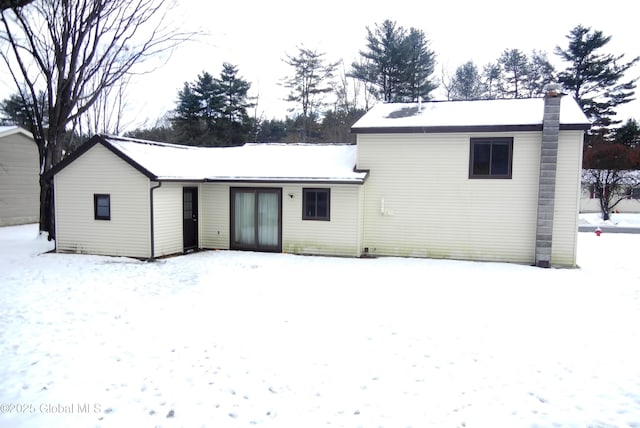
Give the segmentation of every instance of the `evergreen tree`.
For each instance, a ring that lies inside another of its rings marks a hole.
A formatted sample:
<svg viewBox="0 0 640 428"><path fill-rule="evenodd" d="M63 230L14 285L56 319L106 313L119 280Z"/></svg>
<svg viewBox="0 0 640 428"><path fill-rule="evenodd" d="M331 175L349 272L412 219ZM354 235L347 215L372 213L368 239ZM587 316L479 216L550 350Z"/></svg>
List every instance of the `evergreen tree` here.
<svg viewBox="0 0 640 428"><path fill-rule="evenodd" d="M185 82L183 88L179 91L177 105L171 122L176 133L177 142L190 145L200 145L205 134L205 130L202 121L202 109L201 98L194 90L191 84Z"/></svg>
<svg viewBox="0 0 640 428"><path fill-rule="evenodd" d="M435 64L435 53L428 48L428 41L422 31L412 28L408 32L401 26L390 20L386 20L381 24L376 24L374 31L367 27L367 45L365 51L359 51L363 61L352 63L351 76L370 84L369 88L377 98L386 102L396 102L417 101L419 97L426 99L431 98L431 93L438 85L430 79L433 73Z"/></svg>
<svg viewBox="0 0 640 428"><path fill-rule="evenodd" d="M454 100L469 100L478 99L481 97L482 89L481 76L476 66L473 61L469 61L457 68L451 83L451 91L450 98Z"/></svg>
<svg viewBox="0 0 640 428"><path fill-rule="evenodd" d="M172 143L179 143L180 141L172 127L163 125L157 125L150 128L138 128L128 131L124 134L125 137L139 139L161 142Z"/></svg>
<svg viewBox="0 0 640 428"><path fill-rule="evenodd" d="M0 103L0 111L2 114L2 122L8 124L20 126L32 132L32 123L30 117L30 113L33 109L33 107L28 105L19 93L14 93ZM41 105L44 105L45 94L42 91L38 98Z"/></svg>
<svg viewBox="0 0 640 428"><path fill-rule="evenodd" d="M487 63L483 68L482 77L482 87L483 91L482 98L489 99L494 99L501 98L504 92L503 85L502 69L499 62L495 62L491 63Z"/></svg>
<svg viewBox="0 0 640 428"><path fill-rule="evenodd" d="M545 87L549 84L555 81L555 71L553 66L548 59L546 52L535 50L533 50L528 59L528 65L526 75L523 86L527 97L538 97L545 94Z"/></svg>
<svg viewBox="0 0 640 428"><path fill-rule="evenodd" d="M502 54L498 61L502 68L504 77L505 89L505 96L512 98L521 98L525 96L525 90L524 86L529 68L529 62L527 57L523 52L518 49L507 49Z"/></svg>
<svg viewBox="0 0 640 428"><path fill-rule="evenodd" d="M171 120L174 129L177 142L190 145L204 145L209 146L234 145L248 141L252 123L247 113L247 109L253 105L248 101L249 82L237 76L238 72L237 67L225 62L219 79L214 78L210 73L204 72L198 75L196 80L192 83L185 82L183 88L179 91L177 105Z"/></svg>
<svg viewBox="0 0 640 428"><path fill-rule="evenodd" d="M200 119L204 126L207 134L211 135L215 134L215 123L222 115L223 103L221 89L216 79L208 72L204 72L197 76L196 80L191 86L199 101L200 107Z"/></svg>
<svg viewBox="0 0 640 428"><path fill-rule="evenodd" d="M612 121L617 106L633 101L637 78L628 79L623 81L624 75L631 67L639 61L640 57L636 57L627 62L623 62L624 54L616 55L602 53L602 49L610 42L612 36L606 36L600 31L579 25L572 29L567 36L568 42L567 48L563 49L557 46L555 52L560 58L569 64L567 68L558 74L558 80L564 87L578 102L587 116L596 127L606 128L620 121Z"/></svg>
<svg viewBox="0 0 640 428"><path fill-rule="evenodd" d="M397 27L396 23L386 19L382 24L376 24L374 31L367 27L367 51L359 51L364 61L352 63L352 70L351 75L355 78L371 84L370 89L378 99L388 102L395 101L396 86L401 79L399 62L401 57L400 50L401 42L405 36L405 30L401 27Z"/></svg>
<svg viewBox="0 0 640 428"><path fill-rule="evenodd" d="M421 99L429 99L432 91L436 89L438 85L429 78L434 74L435 60L435 53L429 49L429 43L424 32L414 28L410 28L409 32L402 42L400 53L401 57L406 59L406 65L404 69L400 68L401 72L401 79L398 83L398 100L404 102L413 102Z"/></svg>
<svg viewBox="0 0 640 428"><path fill-rule="evenodd" d="M327 63L323 53L300 47L296 56L287 55L284 62L294 68L294 75L283 79L283 86L291 90L286 100L295 103L300 109L301 128L300 139L303 143L308 140L320 109L324 104L324 96L333 90L332 81L338 63Z"/></svg>
<svg viewBox="0 0 640 428"><path fill-rule="evenodd" d="M260 122L258 132L256 138L256 142L265 142L269 143L276 142L284 142L286 138L287 134L287 124L284 120L276 119L275 118L270 120L264 120Z"/></svg>
<svg viewBox="0 0 640 428"><path fill-rule="evenodd" d="M630 117L625 124L613 130L613 142L632 148L640 148L640 124L634 119Z"/></svg>
<svg viewBox="0 0 640 428"><path fill-rule="evenodd" d="M350 130L354 123L364 115L365 111L364 109L353 109L349 110L338 109L326 112L322 120L320 130L321 134L320 138L322 142L331 143L356 143L356 135L352 134Z"/></svg>
<svg viewBox="0 0 640 428"><path fill-rule="evenodd" d="M220 139L231 145L242 143L247 141L251 127L251 121L246 110L254 105L249 102L248 92L251 86L251 84L238 76L238 71L237 67L229 63L225 62L219 79L216 80L220 97L221 111L221 116L218 121L217 128L220 135Z"/></svg>

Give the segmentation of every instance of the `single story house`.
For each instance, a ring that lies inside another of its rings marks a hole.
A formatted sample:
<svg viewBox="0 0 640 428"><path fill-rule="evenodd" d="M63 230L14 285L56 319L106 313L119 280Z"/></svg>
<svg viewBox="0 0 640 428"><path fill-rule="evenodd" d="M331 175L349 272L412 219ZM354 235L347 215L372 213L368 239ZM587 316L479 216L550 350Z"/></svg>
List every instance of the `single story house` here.
<svg viewBox="0 0 640 428"><path fill-rule="evenodd" d="M357 147L349 145L247 144L243 146L207 148L185 146L106 136L94 136L53 169L56 236L56 251L152 258L199 249L230 249L352 256L360 256L361 230L358 214L363 196L362 187L368 173L354 170Z"/></svg>
<svg viewBox="0 0 640 428"><path fill-rule="evenodd" d="M50 172L54 182L57 251L153 258L198 249L231 249L345 256L408 256L515 262L544 266L575 266L582 144L589 123L574 99L553 92L544 98L480 101L425 102L410 104L378 104L351 128L357 135L357 145L323 144L247 144L241 147L209 148L183 146L107 136L95 136Z"/></svg>
<svg viewBox="0 0 640 428"><path fill-rule="evenodd" d="M39 182L40 172L38 148L31 133L19 126L0 126L0 226L34 223L39 221L39 201L40 187Z"/></svg>

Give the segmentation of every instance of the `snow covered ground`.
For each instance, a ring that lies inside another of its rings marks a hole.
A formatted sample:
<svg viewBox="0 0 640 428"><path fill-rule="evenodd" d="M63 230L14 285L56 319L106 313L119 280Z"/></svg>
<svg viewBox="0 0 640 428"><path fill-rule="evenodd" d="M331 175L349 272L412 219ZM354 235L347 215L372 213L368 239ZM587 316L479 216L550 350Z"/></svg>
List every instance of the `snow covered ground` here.
<svg viewBox="0 0 640 428"><path fill-rule="evenodd" d="M79 255L42 254L53 246L38 236L34 225L0 228L0 427L318 427L640 427L640 270L638 266L639 234L579 234L579 269L545 269L509 264L395 258L355 259L209 251L147 263L129 259Z"/></svg>
<svg viewBox="0 0 640 428"><path fill-rule="evenodd" d="M580 213L580 224L583 225L606 226L631 227L636 227L640 228L640 214L620 213L615 213L611 214L610 219L603 222L601 213Z"/></svg>

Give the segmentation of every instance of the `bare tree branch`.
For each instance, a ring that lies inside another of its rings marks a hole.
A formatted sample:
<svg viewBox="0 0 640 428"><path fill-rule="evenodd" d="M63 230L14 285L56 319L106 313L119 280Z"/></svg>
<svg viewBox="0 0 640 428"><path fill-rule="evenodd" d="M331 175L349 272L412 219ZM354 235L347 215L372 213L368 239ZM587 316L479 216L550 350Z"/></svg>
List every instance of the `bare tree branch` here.
<svg viewBox="0 0 640 428"><path fill-rule="evenodd" d="M169 16L174 6L174 0L41 0L32 4L28 1L0 0L0 17L2 24L0 31L0 56L9 69L20 95L31 110L32 131L40 150L41 172L45 172L62 159L64 152L64 136L103 95L130 75L147 71L139 67L148 60L169 56L174 48L183 42L194 39L199 33L182 31L170 24ZM53 230L42 221L46 214L42 207L46 199L43 190L46 185L41 182L41 230ZM46 103L42 103L37 94L46 93ZM101 114L109 114L105 106Z"/></svg>

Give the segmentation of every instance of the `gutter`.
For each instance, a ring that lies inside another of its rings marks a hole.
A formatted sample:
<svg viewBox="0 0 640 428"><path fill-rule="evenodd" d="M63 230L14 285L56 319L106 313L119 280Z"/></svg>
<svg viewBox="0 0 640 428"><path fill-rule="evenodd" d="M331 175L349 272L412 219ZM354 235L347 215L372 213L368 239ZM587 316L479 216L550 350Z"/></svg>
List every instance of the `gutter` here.
<svg viewBox="0 0 640 428"><path fill-rule="evenodd" d="M151 248L149 261L155 261L155 241L154 236L155 238L154 227L154 213L153 196L154 190L160 188L163 182L159 181L157 186L151 187L149 191L150 197L150 242Z"/></svg>

